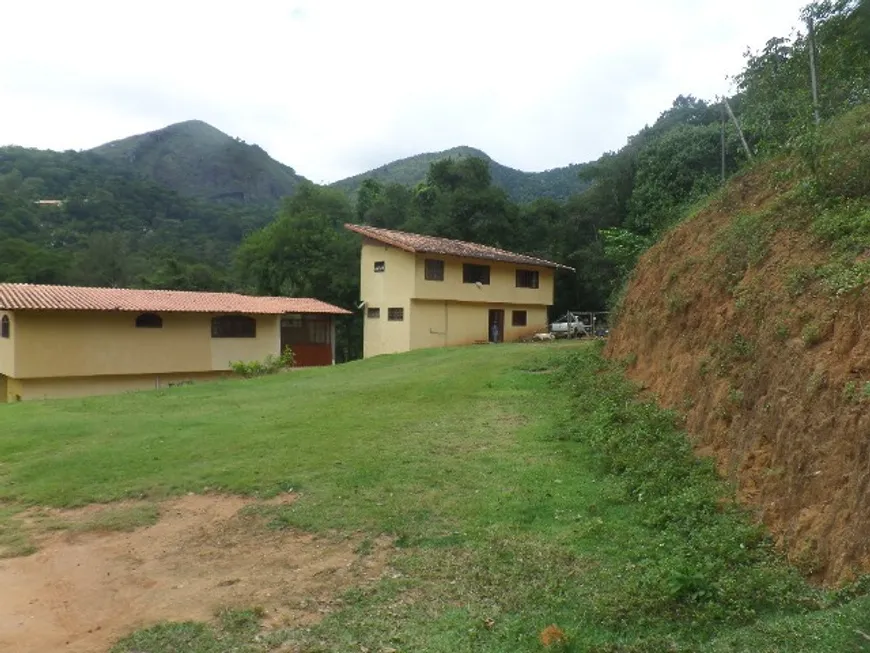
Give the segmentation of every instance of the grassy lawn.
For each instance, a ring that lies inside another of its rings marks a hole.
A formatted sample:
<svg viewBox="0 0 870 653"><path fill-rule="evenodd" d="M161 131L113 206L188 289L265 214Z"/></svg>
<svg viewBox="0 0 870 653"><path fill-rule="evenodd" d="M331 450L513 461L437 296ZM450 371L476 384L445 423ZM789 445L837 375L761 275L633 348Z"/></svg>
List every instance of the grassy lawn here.
<svg viewBox="0 0 870 653"><path fill-rule="evenodd" d="M261 633L256 609L223 613L213 624L162 624L119 642L116 651L213 653L268 650L331 651L523 651L556 650L609 652L687 651L870 651L870 606L867 580L836 593L811 588L773 552L765 535L727 500L727 491L706 463L695 460L671 415L636 401L617 370L605 369L594 345L507 345L426 351L248 381L232 381L115 397L19 404L0 407L0 543L28 550L14 526L14 512L26 506L69 506L127 498L159 498L185 492L222 491L266 496L291 489L302 493L294 505L263 508L275 528L299 528L317 532L389 534L395 538L394 573L369 590L353 590L341 598L343 607L312 628Z"/></svg>

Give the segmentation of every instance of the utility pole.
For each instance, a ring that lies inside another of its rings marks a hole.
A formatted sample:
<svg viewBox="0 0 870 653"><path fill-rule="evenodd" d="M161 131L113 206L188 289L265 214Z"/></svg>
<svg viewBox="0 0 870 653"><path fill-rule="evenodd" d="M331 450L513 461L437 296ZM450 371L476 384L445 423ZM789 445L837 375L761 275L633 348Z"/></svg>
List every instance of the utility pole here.
<svg viewBox="0 0 870 653"><path fill-rule="evenodd" d="M728 113L736 128L745 152L749 160L752 161L753 157L752 153L745 138L742 130L726 98L723 95L723 102Z"/></svg>
<svg viewBox="0 0 870 653"><path fill-rule="evenodd" d="M807 19L808 26L809 56L813 103L815 124L818 126L820 123L820 119L816 65L814 22L812 16Z"/></svg>
<svg viewBox="0 0 870 653"><path fill-rule="evenodd" d="M726 161L725 138L725 114L724 101L720 108L720 134L721 156L721 183L724 184L726 175Z"/></svg>

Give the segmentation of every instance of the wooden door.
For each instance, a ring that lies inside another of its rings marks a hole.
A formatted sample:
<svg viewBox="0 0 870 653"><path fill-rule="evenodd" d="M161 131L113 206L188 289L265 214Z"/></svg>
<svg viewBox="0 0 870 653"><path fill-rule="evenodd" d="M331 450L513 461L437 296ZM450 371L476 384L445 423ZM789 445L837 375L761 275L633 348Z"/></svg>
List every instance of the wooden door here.
<svg viewBox="0 0 870 653"><path fill-rule="evenodd" d="M500 309L491 309L488 313L488 338L490 342L504 342L504 327L505 311Z"/></svg>

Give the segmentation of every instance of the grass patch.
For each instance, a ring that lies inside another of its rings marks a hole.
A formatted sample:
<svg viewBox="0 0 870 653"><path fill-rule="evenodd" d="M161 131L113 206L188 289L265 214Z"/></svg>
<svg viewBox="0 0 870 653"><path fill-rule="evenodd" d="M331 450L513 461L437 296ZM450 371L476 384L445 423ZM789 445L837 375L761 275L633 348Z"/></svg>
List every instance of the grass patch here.
<svg viewBox="0 0 870 653"><path fill-rule="evenodd" d="M71 525L71 530L82 532L94 531L103 532L130 532L140 528L153 525L157 522L159 515L159 507L153 504L145 504L132 506L108 507L93 518Z"/></svg>
<svg viewBox="0 0 870 653"><path fill-rule="evenodd" d="M811 322L804 326L801 332L801 339L806 347L812 347L822 342L823 338L822 330L819 324L815 322Z"/></svg>
<svg viewBox="0 0 870 653"><path fill-rule="evenodd" d="M111 649L111 653L209 653L256 653L268 650L252 639L251 634L247 630L237 631L195 622L172 622L157 625L137 632L121 640Z"/></svg>
<svg viewBox="0 0 870 653"><path fill-rule="evenodd" d="M736 287L750 267L757 265L765 258L768 252L770 240L776 228L775 223L765 213L744 213L737 216L723 229L717 235L712 249L713 253L723 257L724 266L718 278L723 279L730 290Z"/></svg>
<svg viewBox="0 0 870 653"><path fill-rule="evenodd" d="M339 608L317 625L262 632L258 610L221 612L212 624L160 624L119 641L114 653L188 651L192 653L293 651L541 651L545 632L553 650L585 652L757 650L762 651L842 651L860 644L853 633L870 607L865 587L841 598L811 587L777 555L765 533L729 500L731 493L707 461L696 459L672 415L636 398L617 364L604 364L594 344L462 348L381 357L365 362L248 381L186 387L172 393L10 406L10 426L0 438L9 484L0 490L21 503L46 501L69 504L141 494L159 495L218 488L263 495L291 486L302 490L294 504L257 508L273 527L361 534L360 554L383 532L397 539L390 573L375 585L352 589L339 598ZM812 647L793 645L789 632L813 632ZM751 355L751 345L734 341L737 356Z"/></svg>
<svg viewBox="0 0 870 653"><path fill-rule="evenodd" d="M20 520L16 518L17 511L12 509L0 508L0 559L30 555L37 550Z"/></svg>

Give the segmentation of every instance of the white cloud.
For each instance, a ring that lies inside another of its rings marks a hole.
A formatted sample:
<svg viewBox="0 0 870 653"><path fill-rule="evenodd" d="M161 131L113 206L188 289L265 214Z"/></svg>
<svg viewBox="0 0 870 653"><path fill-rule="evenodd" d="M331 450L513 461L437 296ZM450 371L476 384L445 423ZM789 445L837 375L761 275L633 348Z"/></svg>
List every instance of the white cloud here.
<svg viewBox="0 0 870 653"><path fill-rule="evenodd" d="M680 93L710 98L729 89L726 76L740 72L743 50L792 31L805 0L733 0L727 8L711 0L626 0L622 2L442 0L438 3L407 0L254 0L226 4L189 0L130 2L95 0L33 0L3 8L4 39L0 49L0 142L55 149L80 149L195 117L262 147L316 182L331 181L385 163L393 158L465 144L479 147L501 162L521 169L538 170L594 159L606 150L618 149L632 133L653 120Z"/></svg>

